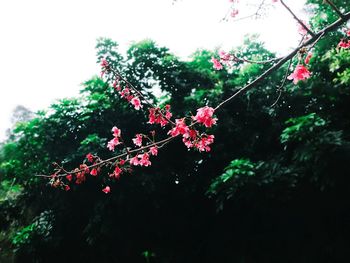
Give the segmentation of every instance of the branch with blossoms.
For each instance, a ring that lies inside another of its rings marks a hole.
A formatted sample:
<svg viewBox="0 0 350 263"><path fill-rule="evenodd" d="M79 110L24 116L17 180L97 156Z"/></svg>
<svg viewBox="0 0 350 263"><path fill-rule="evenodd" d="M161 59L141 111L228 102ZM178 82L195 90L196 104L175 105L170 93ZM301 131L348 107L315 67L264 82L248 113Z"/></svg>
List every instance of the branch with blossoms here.
<svg viewBox="0 0 350 263"><path fill-rule="evenodd" d="M139 166L147 167L151 165L151 158L158 155L158 150L176 138L182 137L182 141L187 148L196 150L200 152L209 152L214 141L214 136L206 131L216 124L218 120L215 116L215 112L225 105L229 104L234 98L250 89L255 87L263 80L279 69L287 62L298 56L298 63L292 74L285 76L283 83L288 79L295 83L308 78L312 75L307 68L311 57L310 51L319 40L328 33L336 30L350 19L350 12L343 15L335 22L310 36L305 36L310 32L305 32L300 45L286 56L268 61L260 61L260 63L274 63L271 67L253 81L237 91L214 107L205 106L198 109L195 116L187 116L173 120L170 105L166 105L162 108L155 105L150 101L131 83L115 69L111 67L107 60L103 59L101 63L101 77L107 76L107 82L114 87L116 93L136 110L148 110L148 124L153 125L159 125L167 130L167 138L156 138L157 134L153 131L148 135L139 133L131 140L134 146L129 147L122 135L122 131L116 127L112 127L112 137L106 146L111 152L115 152L119 147L119 154L104 160L97 155L88 153L84 162L74 169L68 171L61 165L54 163L54 172L50 175L38 175L36 176L48 178L51 186L69 191L71 183L80 184L86 181L87 176L98 176L104 172L108 174L108 180L118 180L121 175L131 173L134 167ZM230 67L235 63L257 63L249 60L240 59L235 55L221 51L218 59L212 57L213 67L218 70L226 66ZM338 45L339 48L350 48L350 30L345 30L345 36ZM112 189L108 184L101 190L105 193L109 193Z"/></svg>

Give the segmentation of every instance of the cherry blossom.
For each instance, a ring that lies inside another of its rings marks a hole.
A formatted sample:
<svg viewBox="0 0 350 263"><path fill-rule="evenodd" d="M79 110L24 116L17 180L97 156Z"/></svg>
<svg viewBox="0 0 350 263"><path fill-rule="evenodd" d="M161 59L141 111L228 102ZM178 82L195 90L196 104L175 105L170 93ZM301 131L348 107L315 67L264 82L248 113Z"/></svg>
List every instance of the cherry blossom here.
<svg viewBox="0 0 350 263"><path fill-rule="evenodd" d="M182 119L176 119L175 122L175 127L167 133L174 137L179 135L179 134L183 135L183 134L187 133L188 129L189 129L185 122L184 118Z"/></svg>
<svg viewBox="0 0 350 263"><path fill-rule="evenodd" d="M142 134L137 134L135 138L133 139L132 140L135 145L140 147L141 145L142 147Z"/></svg>
<svg viewBox="0 0 350 263"><path fill-rule="evenodd" d="M343 39L339 42L338 47L346 49L350 47L350 40L346 41L347 40Z"/></svg>
<svg viewBox="0 0 350 263"><path fill-rule="evenodd" d="M158 150L157 146L154 146L150 148L150 151L151 155L156 156L157 156L158 152Z"/></svg>
<svg viewBox="0 0 350 263"><path fill-rule="evenodd" d="M98 172L96 168L93 168L90 173L92 176L97 176L97 174Z"/></svg>
<svg viewBox="0 0 350 263"><path fill-rule="evenodd" d="M296 84L300 80L304 80L310 77L311 75L311 74L308 69L304 66L300 64L298 64L295 69L293 73L291 73L288 77L289 80L293 80L293 83Z"/></svg>
<svg viewBox="0 0 350 263"><path fill-rule="evenodd" d="M72 175L71 174L67 174L69 175L66 175L66 179L69 181L73 180L72 179Z"/></svg>
<svg viewBox="0 0 350 263"><path fill-rule="evenodd" d="M106 194L110 193L111 190L109 186L107 186L101 190Z"/></svg>
<svg viewBox="0 0 350 263"><path fill-rule="evenodd" d="M213 118L214 109L211 107L206 106L198 109L197 110L197 114L192 118L195 120L199 123L200 123L204 124L207 128L212 126L212 125L216 124L217 118Z"/></svg>
<svg viewBox="0 0 350 263"><path fill-rule="evenodd" d="M142 108L141 102L139 98L137 97L133 97L130 102L131 102L132 106L133 105L136 110L140 110L138 109Z"/></svg>
<svg viewBox="0 0 350 263"><path fill-rule="evenodd" d="M222 65L218 60L213 57L212 56L211 61L213 64L214 69L219 70L223 69L223 66Z"/></svg>

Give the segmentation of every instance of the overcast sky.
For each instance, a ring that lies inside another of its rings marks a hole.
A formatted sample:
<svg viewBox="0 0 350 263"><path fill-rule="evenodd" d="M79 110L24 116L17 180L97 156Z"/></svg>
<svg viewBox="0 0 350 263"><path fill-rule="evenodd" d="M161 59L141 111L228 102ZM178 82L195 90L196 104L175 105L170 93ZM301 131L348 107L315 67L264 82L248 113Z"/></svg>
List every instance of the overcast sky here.
<svg viewBox="0 0 350 263"><path fill-rule="evenodd" d="M287 12L277 2L267 13L265 19L255 20L245 20L238 22L220 22L227 12L230 6L229 0L162 0L15 0L0 0L0 89L1 93L0 114L0 140L4 139L5 131L10 125L9 119L16 105L22 105L34 111L45 108L57 99L77 95L82 82L99 73L99 68L96 63L94 46L98 37L108 37L118 42L123 52L132 41L139 41L146 38L150 38L167 47L174 53L184 59L198 48L210 48L221 47L228 49L241 43L246 33L259 33L269 49L282 53L297 45L298 37L296 24ZM301 12L305 0L285 0L297 13ZM243 6L240 11L249 14L255 10ZM243 0L239 2L250 2Z"/></svg>

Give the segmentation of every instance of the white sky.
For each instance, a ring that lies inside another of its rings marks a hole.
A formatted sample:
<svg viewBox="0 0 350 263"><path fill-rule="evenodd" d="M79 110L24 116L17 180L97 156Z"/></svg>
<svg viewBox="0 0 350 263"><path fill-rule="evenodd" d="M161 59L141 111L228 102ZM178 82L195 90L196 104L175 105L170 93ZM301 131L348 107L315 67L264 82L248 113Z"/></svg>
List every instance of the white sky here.
<svg viewBox="0 0 350 263"><path fill-rule="evenodd" d="M172 0L53 0L0 0L0 114L0 140L4 139L5 131L10 125L9 120L13 110L18 105L22 105L34 111L45 108L57 99L77 95L82 82L99 73L99 68L96 64L95 51L96 37L108 37L120 43L121 50L125 50L131 42L151 38L159 44L167 47L178 56L185 58L199 48L209 48L222 47L228 49L241 43L246 33L259 33L270 49L283 54L298 43L298 37L296 24L289 14L277 2L264 19L256 20L245 20L238 22L220 22L227 12L230 6L229 0L178 0L173 4ZM300 13L305 0L286 0L292 9ZM253 12L243 6L240 11Z"/></svg>

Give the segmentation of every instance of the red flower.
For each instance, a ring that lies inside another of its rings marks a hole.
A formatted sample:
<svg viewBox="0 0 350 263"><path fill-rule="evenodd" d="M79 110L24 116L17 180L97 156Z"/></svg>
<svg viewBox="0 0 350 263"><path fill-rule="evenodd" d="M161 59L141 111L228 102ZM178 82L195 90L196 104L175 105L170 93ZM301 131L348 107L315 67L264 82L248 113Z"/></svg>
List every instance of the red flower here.
<svg viewBox="0 0 350 263"><path fill-rule="evenodd" d="M72 179L72 175L71 174L67 174L69 175L66 175L66 179L69 181L73 180Z"/></svg>
<svg viewBox="0 0 350 263"><path fill-rule="evenodd" d="M338 47L346 49L350 47L350 40L347 41L343 39L339 42Z"/></svg>
<svg viewBox="0 0 350 263"><path fill-rule="evenodd" d="M107 186L103 189L101 190L106 194L110 193L110 191L111 191L109 186Z"/></svg>
<svg viewBox="0 0 350 263"><path fill-rule="evenodd" d="M90 153L89 152L86 156L86 158L87 158L89 162L93 162L94 160L94 158L92 154Z"/></svg>
<svg viewBox="0 0 350 263"><path fill-rule="evenodd" d="M293 80L294 85L295 84L300 80L304 80L310 77L311 75L311 74L305 66L298 64L300 65L297 65L293 73L290 75L288 77L289 80Z"/></svg>
<svg viewBox="0 0 350 263"><path fill-rule="evenodd" d="M192 118L195 120L199 123L201 123L205 125L206 127L210 127L214 124L216 124L217 118L213 118L214 109L211 107L206 106L198 109L197 110L197 114Z"/></svg>
<svg viewBox="0 0 350 263"><path fill-rule="evenodd" d="M90 173L92 176L97 176L98 172L96 168L93 168Z"/></svg>
<svg viewBox="0 0 350 263"><path fill-rule="evenodd" d="M180 134L183 134L187 133L188 129L189 129L186 124L184 119L176 119L176 126L171 130L167 133L174 137Z"/></svg>
<svg viewBox="0 0 350 263"><path fill-rule="evenodd" d="M70 189L69 185L65 185L65 191L69 191Z"/></svg>
<svg viewBox="0 0 350 263"><path fill-rule="evenodd" d="M113 175L114 173L115 178L118 179L120 178L120 174L122 173L122 169L121 169L117 166L116 166Z"/></svg>
<svg viewBox="0 0 350 263"><path fill-rule="evenodd" d="M158 150L157 146L154 146L150 148L150 151L151 155L156 156L157 156L158 152Z"/></svg>

